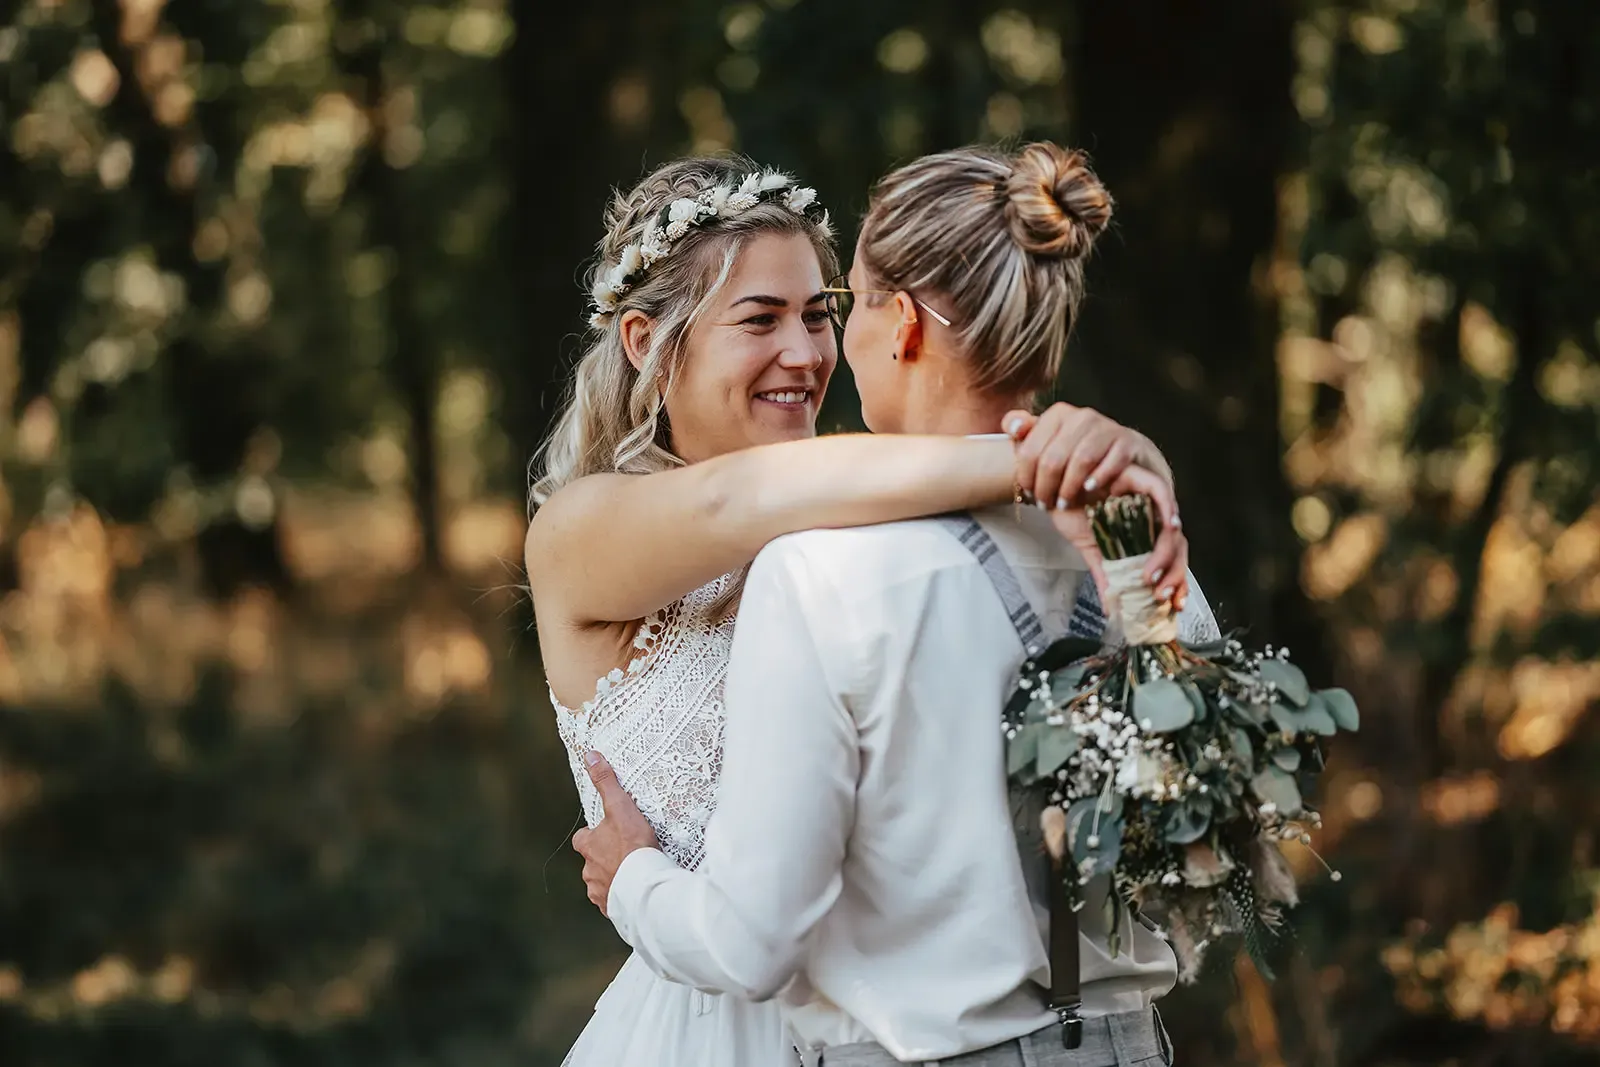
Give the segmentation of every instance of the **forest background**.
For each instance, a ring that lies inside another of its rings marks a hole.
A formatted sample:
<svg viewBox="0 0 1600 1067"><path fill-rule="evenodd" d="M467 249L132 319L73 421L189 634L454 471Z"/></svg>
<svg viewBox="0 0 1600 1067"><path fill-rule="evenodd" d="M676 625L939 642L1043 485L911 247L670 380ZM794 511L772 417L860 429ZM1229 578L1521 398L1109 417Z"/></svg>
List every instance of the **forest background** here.
<svg viewBox="0 0 1600 1067"><path fill-rule="evenodd" d="M899 160L974 140L1050 137L1090 150L1119 207L1058 392L1146 430L1173 461L1199 577L1224 622L1290 648L1315 678L1356 692L1364 730L1332 752L1319 848L1345 876L1335 885L1300 851L1309 896L1273 982L1227 951L1164 1008L1184 1065L1555 1065L1593 1062L1600 1043L1600 505L1600 7L1591 0L872 0L632 0L566 5L514 0L11 0L0 23L0 1063L22 1067L556 1065L624 951L587 902L566 840L579 811L545 692L519 568L527 463L560 403L585 314L579 280L610 188L679 153L736 148L814 183L850 241L871 181ZM859 428L856 397L841 374L822 428Z"/></svg>

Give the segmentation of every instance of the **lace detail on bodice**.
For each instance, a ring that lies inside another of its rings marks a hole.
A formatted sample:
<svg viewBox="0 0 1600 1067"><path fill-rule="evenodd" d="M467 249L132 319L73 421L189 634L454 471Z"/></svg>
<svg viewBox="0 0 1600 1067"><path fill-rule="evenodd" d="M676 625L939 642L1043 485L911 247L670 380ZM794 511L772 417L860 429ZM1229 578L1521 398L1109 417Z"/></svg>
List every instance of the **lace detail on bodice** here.
<svg viewBox="0 0 1600 1067"><path fill-rule="evenodd" d="M723 690L734 629L733 615L715 622L710 611L734 577L727 575L699 588L646 620L634 644L640 652L626 670L616 668L598 682L594 698L575 712L550 695L588 824L592 827L603 818L603 807L582 760L590 748L603 754L654 829L665 853L683 868L694 869L703 857L705 828L713 809L721 767L724 718Z"/></svg>

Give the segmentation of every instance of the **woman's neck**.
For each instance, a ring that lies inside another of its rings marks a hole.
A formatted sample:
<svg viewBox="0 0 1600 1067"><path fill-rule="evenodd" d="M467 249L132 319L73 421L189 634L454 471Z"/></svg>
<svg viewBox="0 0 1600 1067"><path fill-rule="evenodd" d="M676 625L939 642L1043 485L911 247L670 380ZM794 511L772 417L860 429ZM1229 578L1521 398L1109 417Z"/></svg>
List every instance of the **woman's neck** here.
<svg viewBox="0 0 1600 1067"><path fill-rule="evenodd" d="M924 391L915 389L907 399L901 432L909 434L964 435L1002 432L1002 419L1009 411L1030 406L1026 397L1006 397L978 392L963 382L949 388Z"/></svg>

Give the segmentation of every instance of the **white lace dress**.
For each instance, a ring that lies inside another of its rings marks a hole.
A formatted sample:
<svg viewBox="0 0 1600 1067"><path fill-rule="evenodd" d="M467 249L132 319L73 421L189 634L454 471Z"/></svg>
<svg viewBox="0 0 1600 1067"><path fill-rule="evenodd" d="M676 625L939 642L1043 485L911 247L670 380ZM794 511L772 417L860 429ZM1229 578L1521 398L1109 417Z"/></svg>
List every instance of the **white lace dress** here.
<svg viewBox="0 0 1600 1067"><path fill-rule="evenodd" d="M711 608L733 577L712 581L647 620L635 642L639 654L626 670L615 670L598 683L595 697L576 712L551 699L589 826L603 819L602 805L583 764L583 754L591 748L602 752L655 830L664 852L682 866L693 870L703 857L705 827L713 810L721 763L724 717L723 688L733 637L734 618L713 621ZM567 1067L789 1067L799 1062L775 1002L758 1003L703 993L660 978L632 955L597 1002L593 1016L563 1063Z"/></svg>

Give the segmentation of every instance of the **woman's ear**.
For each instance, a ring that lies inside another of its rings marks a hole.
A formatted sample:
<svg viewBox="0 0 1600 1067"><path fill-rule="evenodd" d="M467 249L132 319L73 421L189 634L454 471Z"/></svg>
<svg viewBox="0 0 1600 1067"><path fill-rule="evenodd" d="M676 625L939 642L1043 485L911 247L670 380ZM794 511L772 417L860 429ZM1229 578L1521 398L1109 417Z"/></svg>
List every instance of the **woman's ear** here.
<svg viewBox="0 0 1600 1067"><path fill-rule="evenodd" d="M627 358L636 371L642 372L643 363L649 350L652 323L650 317L638 310L632 309L624 312L618 325L620 337Z"/></svg>
<svg viewBox="0 0 1600 1067"><path fill-rule="evenodd" d="M894 353L897 358L908 363L918 358L922 346L923 338L922 326L915 302L906 292L895 292L894 301L899 320L894 335Z"/></svg>

